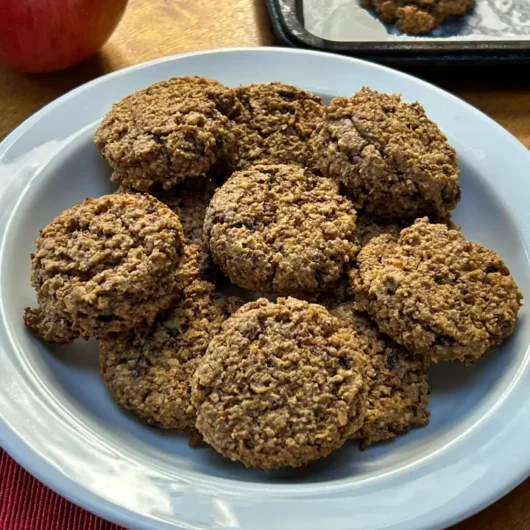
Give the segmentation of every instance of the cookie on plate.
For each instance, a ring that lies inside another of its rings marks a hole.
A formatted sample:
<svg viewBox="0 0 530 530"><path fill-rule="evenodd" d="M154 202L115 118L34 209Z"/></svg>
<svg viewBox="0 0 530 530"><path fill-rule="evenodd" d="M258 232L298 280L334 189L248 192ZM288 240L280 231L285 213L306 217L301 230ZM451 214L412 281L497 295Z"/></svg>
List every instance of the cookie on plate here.
<svg viewBox="0 0 530 530"><path fill-rule="evenodd" d="M330 312L352 331L359 334L366 342L366 352L369 360L366 371L366 379L368 387L366 416L363 425L354 437L360 439L361 450L376 442L387 440L406 433L413 427L427 425L429 420L428 404L429 388L427 379L429 363L425 357L410 353L391 339L380 333L376 325L364 315L356 311L353 302L346 302Z"/></svg>
<svg viewBox="0 0 530 530"><path fill-rule="evenodd" d="M317 128L311 141L314 150L315 164L325 176L333 178L340 182L356 208L362 209L366 213L395 219L413 219L426 215L433 220L446 222L449 211L455 207L460 198L459 175L456 153L436 124L429 120L422 106L418 103L404 103L400 96L380 93L366 87L351 97L335 97L326 109L323 121Z"/></svg>
<svg viewBox="0 0 530 530"><path fill-rule="evenodd" d="M399 236L383 235L373 239L361 250L357 258L357 267L350 272L356 306L371 315L381 331L415 353L423 355L434 362L456 360L471 364L510 335L514 330L522 296L508 269L498 254L478 244L466 240L462 233L441 224L431 224L423 217L401 232Z"/></svg>
<svg viewBox="0 0 530 530"><path fill-rule="evenodd" d="M125 408L134 412L149 423L167 429L173 429L183 432L192 432L195 425L196 413L191 401L191 378L212 337L219 333L222 324L235 308L235 300L226 301L216 294L214 285L203 281L194 281L185 289L171 309L160 314L152 326L142 327L123 333L109 335L100 341L100 366L104 381L117 402Z"/></svg>
<svg viewBox="0 0 530 530"><path fill-rule="evenodd" d="M112 177L113 182L140 191L146 191L153 187L167 190L188 178L198 177L208 171L218 159L226 155L233 145L235 138L232 132L232 121L226 116L233 114L236 103L233 91L214 81L196 77L183 77L161 82L134 93L115 104L103 120L95 135L95 144L102 157L107 160L114 170Z"/></svg>
<svg viewBox="0 0 530 530"><path fill-rule="evenodd" d="M177 216L153 196L139 194L114 194L86 200L81 204L67 210L42 229L36 241L36 251L32 256L32 284L36 291L40 317L36 319L26 318L26 323L39 332L49 335L50 329L44 333L42 326L43 318L48 322L60 322L57 334L63 334L65 326L83 337L100 336L105 333L124 331L143 323L152 321L158 312L168 307L176 295L176 282L175 271L180 264L183 242L182 227Z"/></svg>
<svg viewBox="0 0 530 530"><path fill-rule="evenodd" d="M233 169L243 169L254 163L307 165L310 159L308 155L308 141L323 113L323 105L319 97L301 89L278 82L264 84L256 84L235 89L237 98L241 105L241 111L235 119L236 144L229 157L232 163Z"/></svg>
<svg viewBox="0 0 530 530"><path fill-rule="evenodd" d="M337 184L332 180L316 176L300 167L289 165L258 165L236 173L216 192L207 210L204 228L204 235L215 262L235 285L253 291L303 297L333 287L343 274L347 265L353 261L358 249L353 240L356 214L349 200L339 194Z"/></svg>
<svg viewBox="0 0 530 530"><path fill-rule="evenodd" d="M425 34L430 32L441 24L450 16L462 16L466 14L474 4L476 0L363 0L363 5L367 7L373 7L384 22L391 23L395 22L397 27L403 32L411 34Z"/></svg>
<svg viewBox="0 0 530 530"><path fill-rule="evenodd" d="M276 304L263 299L246 304L225 322L221 332L213 338L194 375L192 396L197 412L197 428L206 442L226 457L260 469L303 466L338 449L363 423L366 405L366 391L364 380L366 357L362 350L363 344L323 307L291 298L279 298Z"/></svg>

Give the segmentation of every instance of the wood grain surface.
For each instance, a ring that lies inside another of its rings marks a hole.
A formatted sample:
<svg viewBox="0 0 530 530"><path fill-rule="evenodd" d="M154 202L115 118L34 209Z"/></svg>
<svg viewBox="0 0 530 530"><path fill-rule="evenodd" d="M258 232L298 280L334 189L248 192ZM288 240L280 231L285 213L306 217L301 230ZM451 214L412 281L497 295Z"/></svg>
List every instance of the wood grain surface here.
<svg viewBox="0 0 530 530"><path fill-rule="evenodd" d="M130 0L129 7L119 27L99 54L86 62L63 72L41 75L24 75L0 68L0 139L39 108L73 88L101 75L134 64L175 53L219 47L273 45L277 44L271 28L263 0ZM417 68L408 70L413 74L428 80L457 95L477 107L500 123L530 148L530 82L524 79L523 67L502 66L484 67ZM474 517L453 527L452 530L530 530L530 480L503 499Z"/></svg>

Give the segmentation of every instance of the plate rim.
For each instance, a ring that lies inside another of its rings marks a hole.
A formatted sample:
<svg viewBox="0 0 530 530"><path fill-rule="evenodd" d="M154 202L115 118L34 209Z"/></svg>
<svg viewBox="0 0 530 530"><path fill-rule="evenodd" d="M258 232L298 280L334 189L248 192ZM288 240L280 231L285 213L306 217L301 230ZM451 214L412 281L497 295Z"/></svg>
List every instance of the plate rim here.
<svg viewBox="0 0 530 530"><path fill-rule="evenodd" d="M134 65L102 76L73 89L50 103L28 118L0 142L0 164L2 162L4 154L36 123L42 119L50 112L81 93L96 85L118 77L126 75L132 71L148 68L162 63L175 61L187 57L228 53L250 52L255 53L281 53L291 55L323 56L352 63L358 63L402 77L411 82L430 87L445 98L451 99L453 103L464 106L475 113L480 119L489 121L504 138L528 157L528 152L525 146L500 125L471 105L434 85L410 75L384 66L358 59L343 57L319 51L286 49L270 47L243 47L241 48L227 48L199 51L173 55ZM90 492L83 486L84 495L76 496L68 491L68 482L80 484L70 478L58 477L52 481L48 480L50 475L54 475L58 471L50 464L42 465L41 461L35 462L33 448L24 442L25 451L16 447L18 439L14 433L3 428L2 414L0 412L0 440L4 449L29 472L64 497L88 510L99 514L108 520L127 526L136 526L140 517L146 528L162 528L158 523L142 515L132 512ZM438 524L452 524L479 511L504 495L524 480L530 473L530 464L525 468L521 466L520 473L515 479L507 482L504 488L499 488L488 496L484 496L482 502L475 503L472 510L464 509L450 517L429 528L443 528ZM91 501L86 500L87 496L96 498ZM3 304L0 311L3 316Z"/></svg>

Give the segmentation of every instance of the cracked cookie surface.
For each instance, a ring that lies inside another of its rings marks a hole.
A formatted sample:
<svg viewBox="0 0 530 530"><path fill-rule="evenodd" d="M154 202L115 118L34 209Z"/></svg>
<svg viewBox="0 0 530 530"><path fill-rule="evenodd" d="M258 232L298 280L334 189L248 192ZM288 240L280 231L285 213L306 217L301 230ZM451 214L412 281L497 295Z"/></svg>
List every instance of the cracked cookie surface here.
<svg viewBox="0 0 530 530"><path fill-rule="evenodd" d="M110 335L100 342L100 367L105 383L118 403L153 425L185 432L193 432L197 412L191 402L191 378L212 337L219 333L222 324L240 303L234 299L226 301L216 294L214 284L202 281L193 281L183 292L172 307L159 315L152 326L139 328L125 333Z"/></svg>
<svg viewBox="0 0 530 530"><path fill-rule="evenodd" d="M95 135L95 144L102 157L107 160L114 170L112 177L113 182L140 191L146 191L155 186L167 190L188 178L198 177L209 170L219 158L225 156L235 140L232 130L232 123L225 113L231 115L236 105L233 91L214 81L196 77L183 77L161 82L134 93L115 104L103 120Z"/></svg>
<svg viewBox="0 0 530 530"><path fill-rule="evenodd" d="M368 388L366 417L360 430L353 436L361 441L359 446L363 449L376 442L392 439L399 435L407 433L412 427L427 425L429 420L428 404L429 388L427 379L429 363L425 357L413 354L378 331L378 327L364 315L356 311L353 302L347 302L332 310L331 314L339 319L341 323L362 337L366 343L366 353L369 360L366 371L366 379Z"/></svg>
<svg viewBox="0 0 530 530"><path fill-rule="evenodd" d="M396 219L412 219L427 215L433 220L446 222L449 211L455 207L460 198L459 172L455 150L448 144L447 139L435 123L428 119L422 106L418 103L404 103L400 96L380 93L366 87L351 97L335 97L326 109L323 121L317 128L311 140L316 165L324 175L340 182L356 207L370 214Z"/></svg>
<svg viewBox="0 0 530 530"><path fill-rule="evenodd" d="M226 457L243 462L246 466L267 469L302 466L327 455L339 447L363 424L366 402L366 391L363 377L366 359L356 338L321 306L290 298L279 298L276 304L263 299L244 305L224 323L221 333L213 338L194 375L192 397L197 410L197 428L207 443Z"/></svg>
<svg viewBox="0 0 530 530"><path fill-rule="evenodd" d="M383 235L371 240L360 252L357 258L357 267L350 272L353 294L358 308L370 314L382 332L412 351L425 356L434 362L456 360L471 364L501 342L513 332L521 304L522 296L508 269L498 254L477 243L470 242L459 232L441 224L430 224L426 218L417 220L410 228L404 229L399 236Z"/></svg>
<svg viewBox="0 0 530 530"><path fill-rule="evenodd" d="M204 233L214 260L228 277L239 287L258 292L303 296L330 288L339 280L347 264L353 261L358 249L353 240L356 214L350 202L339 194L337 184L332 180L316 176L296 166L280 165L258 165L234 174L214 195L206 214Z"/></svg>
<svg viewBox="0 0 530 530"><path fill-rule="evenodd" d="M180 263L183 241L182 227L177 216L154 197L142 194L114 194L86 200L81 204L67 210L42 229L36 241L36 251L32 256L32 284L36 291L39 308L48 322L66 320L74 331L85 338L129 329L146 321L152 321L157 312L168 307L175 295L175 270Z"/></svg>
<svg viewBox="0 0 530 530"><path fill-rule="evenodd" d="M240 114L235 118L234 132L236 136L236 144L229 158L234 169L243 169L255 163L278 164L297 164L305 167L310 159L308 152L308 141L322 115L323 107L321 100L318 96L295 87L277 82L266 84L256 84L235 89L236 96L242 107Z"/></svg>

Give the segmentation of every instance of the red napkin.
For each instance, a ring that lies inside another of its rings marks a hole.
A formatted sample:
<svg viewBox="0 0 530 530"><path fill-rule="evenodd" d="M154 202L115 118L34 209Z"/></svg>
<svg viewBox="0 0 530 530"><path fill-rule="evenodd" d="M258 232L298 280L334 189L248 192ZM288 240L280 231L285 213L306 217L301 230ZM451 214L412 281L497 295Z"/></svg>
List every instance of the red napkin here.
<svg viewBox="0 0 530 530"><path fill-rule="evenodd" d="M108 522L88 512L57 495L29 474L4 452L0 448L0 530L123 530L118 526Z"/></svg>

